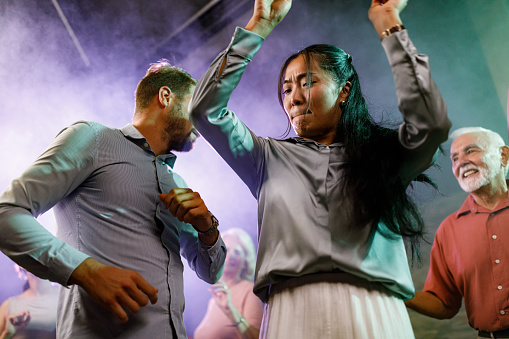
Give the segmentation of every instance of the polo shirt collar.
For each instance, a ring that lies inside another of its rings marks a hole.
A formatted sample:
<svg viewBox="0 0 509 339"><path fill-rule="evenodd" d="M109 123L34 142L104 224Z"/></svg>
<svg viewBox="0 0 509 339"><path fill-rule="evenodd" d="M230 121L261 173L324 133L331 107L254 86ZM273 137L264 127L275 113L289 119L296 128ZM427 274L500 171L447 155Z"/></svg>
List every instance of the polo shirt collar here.
<svg viewBox="0 0 509 339"><path fill-rule="evenodd" d="M506 198L500 202L494 210L490 211L483 207L476 204L473 197L470 193L469 195L460 208L456 213L456 218L466 215L470 213L477 213L481 212L488 213L497 212L501 210L509 207L509 197L506 193Z"/></svg>

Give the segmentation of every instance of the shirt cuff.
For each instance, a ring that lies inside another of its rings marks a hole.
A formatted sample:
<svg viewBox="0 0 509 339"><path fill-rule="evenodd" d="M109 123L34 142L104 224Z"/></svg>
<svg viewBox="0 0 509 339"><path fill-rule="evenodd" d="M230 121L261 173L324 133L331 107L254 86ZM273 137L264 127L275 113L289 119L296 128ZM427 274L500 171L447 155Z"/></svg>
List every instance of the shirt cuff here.
<svg viewBox="0 0 509 339"><path fill-rule="evenodd" d="M211 256L215 254L212 252L217 252L218 249L221 249L221 246L225 246L220 233L219 233L218 237L213 245L207 245L200 240L199 241L201 251L207 251Z"/></svg>
<svg viewBox="0 0 509 339"><path fill-rule="evenodd" d="M216 243L211 246L206 245L200 241L200 250L202 254L202 258L208 257L210 261L210 271L209 273L211 277L218 275L218 271L222 270L222 265L224 261L223 259L226 254L226 246L223 241L219 233L218 240L217 238Z"/></svg>
<svg viewBox="0 0 509 339"><path fill-rule="evenodd" d="M241 56L249 60L251 60L258 51L265 39L257 34L240 27L237 27L233 36L230 44L228 48L230 52Z"/></svg>
<svg viewBox="0 0 509 339"><path fill-rule="evenodd" d="M409 55L417 55L417 51L415 47L410 39L408 35L408 31L406 29L394 33L382 40L382 45L385 50L389 63L391 67L407 60Z"/></svg>
<svg viewBox="0 0 509 339"><path fill-rule="evenodd" d="M69 246L59 254L68 258L66 263L61 267L61 271L67 273L65 276L65 281L58 282L64 286L68 286L69 284L68 282L72 274L77 267L86 259L90 257L90 256L73 248L69 244ZM53 269L58 270L58 267Z"/></svg>

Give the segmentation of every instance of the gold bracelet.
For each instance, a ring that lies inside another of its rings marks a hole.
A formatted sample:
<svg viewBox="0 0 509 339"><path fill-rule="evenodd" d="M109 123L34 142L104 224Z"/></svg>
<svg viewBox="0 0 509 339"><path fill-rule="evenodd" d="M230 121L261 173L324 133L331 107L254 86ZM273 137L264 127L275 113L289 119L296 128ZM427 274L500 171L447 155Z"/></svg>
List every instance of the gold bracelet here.
<svg viewBox="0 0 509 339"><path fill-rule="evenodd" d="M388 36L396 32L398 32L406 28L403 25L399 24L397 24L397 25L385 30L381 33L381 37L380 39L381 41Z"/></svg>

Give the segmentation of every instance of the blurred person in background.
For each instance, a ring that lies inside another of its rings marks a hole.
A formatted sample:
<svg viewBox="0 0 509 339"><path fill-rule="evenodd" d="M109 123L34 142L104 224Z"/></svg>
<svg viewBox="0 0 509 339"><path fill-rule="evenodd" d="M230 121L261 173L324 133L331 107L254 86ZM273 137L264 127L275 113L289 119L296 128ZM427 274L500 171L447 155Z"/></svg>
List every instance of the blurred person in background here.
<svg viewBox="0 0 509 339"><path fill-rule="evenodd" d="M25 281L24 290L21 294L11 297L4 301L0 306L0 339L6 339L10 338L21 339L52 339L56 338L56 323L58 291L58 286L46 280L40 279L31 273L15 264L14 266L19 278Z"/></svg>
<svg viewBox="0 0 509 339"><path fill-rule="evenodd" d="M254 243L247 232L238 228L231 228L222 233L223 240L227 249L227 254L223 274L219 282L211 286L209 290L212 296L208 303L207 311L203 319L194 332L194 339L253 339L258 338L263 312L263 305L259 298L253 293L253 282L256 256Z"/></svg>

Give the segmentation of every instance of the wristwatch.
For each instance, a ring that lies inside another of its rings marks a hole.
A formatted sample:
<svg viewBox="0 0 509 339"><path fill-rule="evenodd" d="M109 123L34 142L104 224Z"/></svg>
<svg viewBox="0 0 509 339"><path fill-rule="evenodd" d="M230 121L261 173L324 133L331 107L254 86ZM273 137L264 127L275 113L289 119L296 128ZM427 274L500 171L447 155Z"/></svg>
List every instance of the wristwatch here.
<svg viewBox="0 0 509 339"><path fill-rule="evenodd" d="M218 219L212 214L211 215L212 225L208 230L204 232L198 231L199 234L204 236L208 236L213 234L217 229L219 225Z"/></svg>

